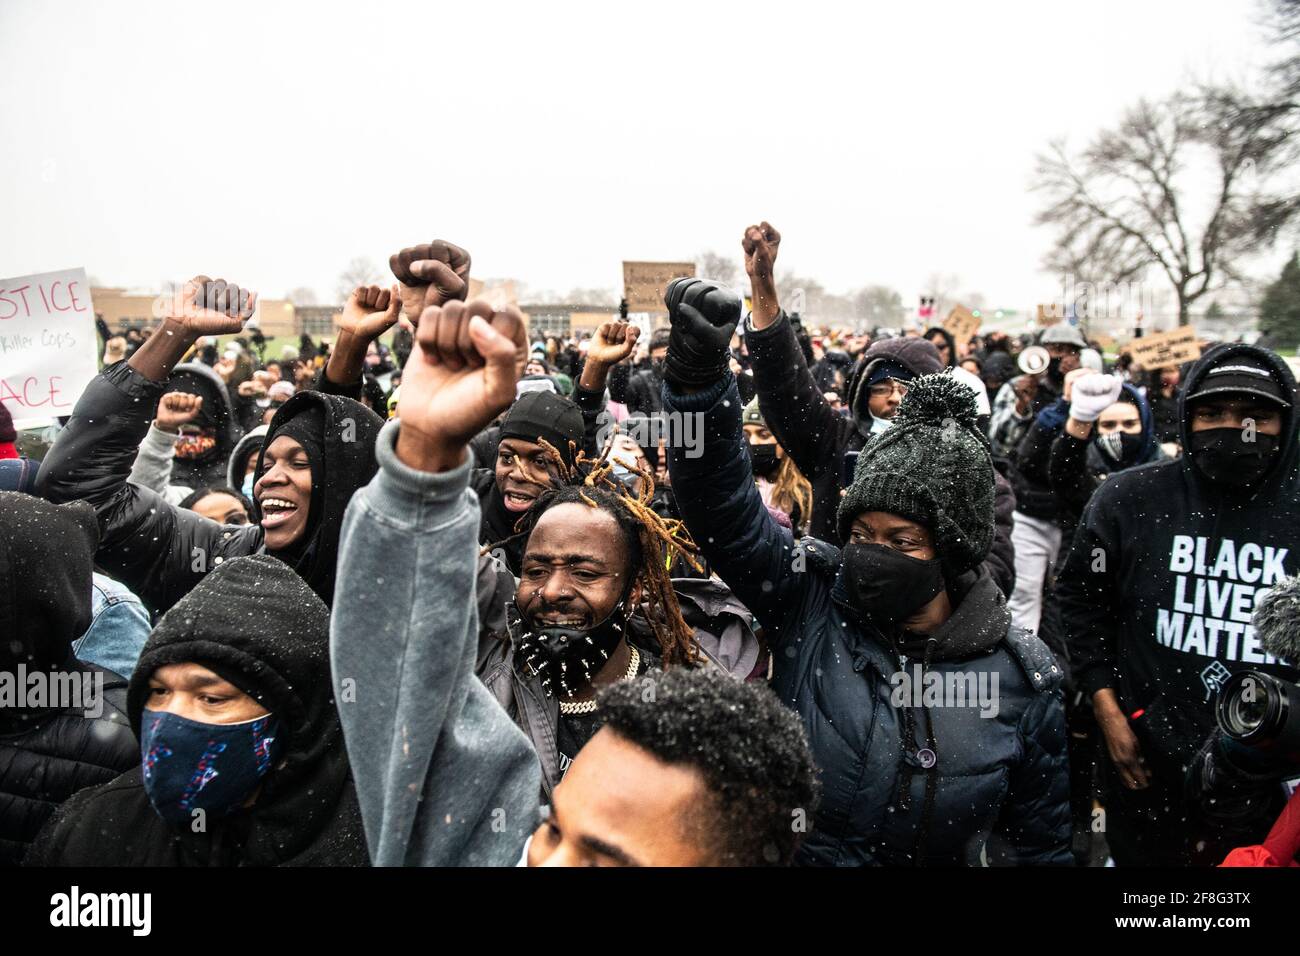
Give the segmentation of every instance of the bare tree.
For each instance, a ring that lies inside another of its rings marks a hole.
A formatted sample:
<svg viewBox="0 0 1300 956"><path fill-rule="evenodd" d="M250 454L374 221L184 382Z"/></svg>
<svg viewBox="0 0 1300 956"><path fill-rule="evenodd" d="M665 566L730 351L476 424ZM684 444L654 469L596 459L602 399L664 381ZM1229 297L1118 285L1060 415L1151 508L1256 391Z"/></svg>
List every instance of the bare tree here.
<svg viewBox="0 0 1300 956"><path fill-rule="evenodd" d="M709 250L699 253L696 257L696 268L698 276L717 280L733 287L739 287L740 282L743 277L735 257L728 257ZM744 283L747 290L748 283Z"/></svg>
<svg viewBox="0 0 1300 956"><path fill-rule="evenodd" d="M1242 257L1271 240L1298 210L1292 197L1269 190L1274 177L1290 155L1290 132L1277 106L1257 103L1237 91L1224 89L1173 97L1161 103L1139 102L1115 129L1104 131L1076 157L1059 141L1040 157L1032 187L1046 195L1047 204L1037 216L1037 224L1056 227L1056 239L1044 262L1049 269L1073 275L1078 282L1126 282L1140 277L1153 265L1163 272L1176 294L1179 324L1187 324L1190 306L1208 292L1238 278ZM1206 196L1196 186L1206 178L1188 172L1199 158L1214 186ZM1206 209L1199 217L1187 210Z"/></svg>
<svg viewBox="0 0 1300 956"><path fill-rule="evenodd" d="M909 311L901 296L895 289L881 285L869 285L858 290L852 297L855 314L859 320L874 328L899 328L905 325Z"/></svg>
<svg viewBox="0 0 1300 956"><path fill-rule="evenodd" d="M371 259L364 257L357 257L352 260L340 275L336 289L338 301L345 302L354 289L360 285L385 284L385 276Z"/></svg>
<svg viewBox="0 0 1300 956"><path fill-rule="evenodd" d="M286 297L294 306L310 306L318 304L318 298L315 290L309 287L298 287L288 292ZM351 288L348 289L350 294Z"/></svg>

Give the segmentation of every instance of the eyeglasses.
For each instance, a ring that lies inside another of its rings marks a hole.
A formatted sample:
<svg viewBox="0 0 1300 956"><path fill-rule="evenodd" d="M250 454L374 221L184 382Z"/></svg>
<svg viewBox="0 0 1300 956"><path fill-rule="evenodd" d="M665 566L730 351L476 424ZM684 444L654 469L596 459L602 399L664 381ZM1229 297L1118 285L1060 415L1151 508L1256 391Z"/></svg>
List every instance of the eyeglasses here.
<svg viewBox="0 0 1300 956"><path fill-rule="evenodd" d="M870 386L869 394L873 397L888 397L897 392L900 397L905 397L908 391L908 384L890 379Z"/></svg>

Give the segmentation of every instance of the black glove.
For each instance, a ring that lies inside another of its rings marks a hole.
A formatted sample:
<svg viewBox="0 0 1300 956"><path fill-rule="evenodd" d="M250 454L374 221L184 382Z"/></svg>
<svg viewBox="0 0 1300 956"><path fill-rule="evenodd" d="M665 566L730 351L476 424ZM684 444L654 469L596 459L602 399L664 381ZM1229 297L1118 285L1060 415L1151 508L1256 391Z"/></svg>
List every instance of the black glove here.
<svg viewBox="0 0 1300 956"><path fill-rule="evenodd" d="M674 387L705 387L713 384L727 371L730 341L741 315L742 300L734 291L712 280L691 278L678 278L669 283L664 296L672 329L664 371L664 379Z"/></svg>

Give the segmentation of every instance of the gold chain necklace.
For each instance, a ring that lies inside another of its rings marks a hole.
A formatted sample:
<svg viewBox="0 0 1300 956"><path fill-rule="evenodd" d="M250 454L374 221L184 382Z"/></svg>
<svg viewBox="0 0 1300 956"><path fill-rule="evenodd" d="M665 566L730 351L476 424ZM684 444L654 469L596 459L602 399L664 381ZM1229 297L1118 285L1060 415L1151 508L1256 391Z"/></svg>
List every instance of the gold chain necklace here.
<svg viewBox="0 0 1300 956"><path fill-rule="evenodd" d="M590 700L579 702L571 702L559 701L560 713L566 715L576 715L592 713L596 710L597 703L594 698ZM631 654L628 670L620 680L624 681L631 680L636 676L639 668L640 660L639 650L629 642Z"/></svg>

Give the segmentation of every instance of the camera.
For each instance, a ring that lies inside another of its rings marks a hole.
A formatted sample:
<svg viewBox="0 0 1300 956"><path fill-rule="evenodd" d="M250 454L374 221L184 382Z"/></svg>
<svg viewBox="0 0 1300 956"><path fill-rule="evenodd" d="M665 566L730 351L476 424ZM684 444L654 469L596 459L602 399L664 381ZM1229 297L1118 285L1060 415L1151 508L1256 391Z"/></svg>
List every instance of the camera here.
<svg viewBox="0 0 1300 956"><path fill-rule="evenodd" d="M1216 717L1220 731L1236 742L1274 755L1292 763L1300 764L1300 686L1258 670L1243 670L1237 672L1222 685L1216 703Z"/></svg>

